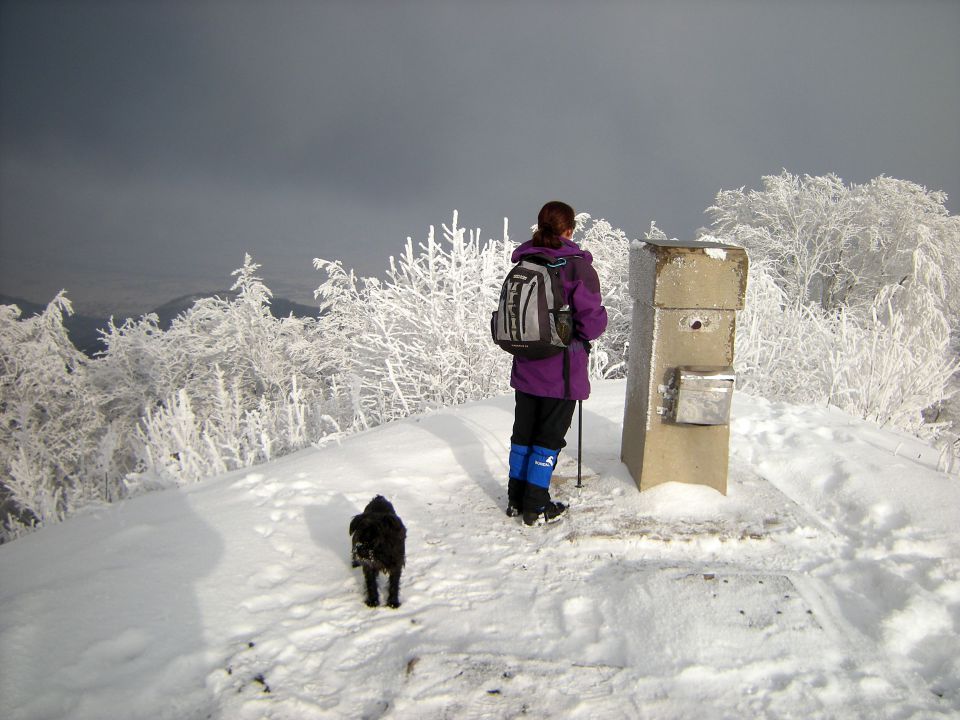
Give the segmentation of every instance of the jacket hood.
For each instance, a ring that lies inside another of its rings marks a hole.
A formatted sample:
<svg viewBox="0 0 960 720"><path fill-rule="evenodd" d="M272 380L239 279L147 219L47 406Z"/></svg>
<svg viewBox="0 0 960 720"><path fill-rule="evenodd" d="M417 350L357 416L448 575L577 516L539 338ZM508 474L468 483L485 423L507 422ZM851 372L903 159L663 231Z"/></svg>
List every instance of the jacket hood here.
<svg viewBox="0 0 960 720"><path fill-rule="evenodd" d="M581 248L571 240L562 238L563 245L559 248L550 248L534 246L532 240L528 240L516 248L513 253L511 259L514 263L519 262L523 257L531 255L545 255L553 258L557 258L573 256L583 256L587 261L592 263L592 256L590 252Z"/></svg>

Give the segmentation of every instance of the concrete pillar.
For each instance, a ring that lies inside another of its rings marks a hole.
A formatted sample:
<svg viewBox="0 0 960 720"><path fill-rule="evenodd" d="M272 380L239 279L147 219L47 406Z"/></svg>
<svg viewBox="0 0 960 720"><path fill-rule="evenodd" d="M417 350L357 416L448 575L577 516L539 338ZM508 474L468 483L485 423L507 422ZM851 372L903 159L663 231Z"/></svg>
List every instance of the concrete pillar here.
<svg viewBox="0 0 960 720"><path fill-rule="evenodd" d="M743 309L747 279L748 261L745 249L716 243L663 241L632 244L630 255L630 295L634 299L621 456L641 491L669 481L708 485L726 495L729 442L729 415L734 383L733 365L736 310Z"/></svg>

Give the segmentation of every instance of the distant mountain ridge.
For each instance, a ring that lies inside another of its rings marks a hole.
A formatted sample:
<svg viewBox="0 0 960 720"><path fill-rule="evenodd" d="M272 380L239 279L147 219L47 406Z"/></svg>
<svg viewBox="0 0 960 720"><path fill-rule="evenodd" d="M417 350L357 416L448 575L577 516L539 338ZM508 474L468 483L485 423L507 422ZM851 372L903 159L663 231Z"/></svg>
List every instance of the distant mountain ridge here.
<svg viewBox="0 0 960 720"><path fill-rule="evenodd" d="M197 300L210 297L218 297L226 299L233 299L237 297L237 291L225 290L219 290L210 292L187 294L169 301L150 311L157 314L160 326L164 329L168 329L173 319L193 306ZM316 317L318 313L318 307L303 304L279 297L271 297L270 302L270 310L272 315L277 318L287 317L291 314L296 317Z"/></svg>
<svg viewBox="0 0 960 720"><path fill-rule="evenodd" d="M103 349L100 339L99 331L107 328L109 318L77 314L64 316L64 325L71 340L77 349L90 357ZM183 313L195 304L197 300L212 297L231 299L237 297L237 291L217 290L215 291L194 293L180 296L136 317L151 313L156 314L161 328L168 329L174 318ZM275 296L270 302L271 315L278 318L287 317L291 314L296 317L317 317L318 308ZM0 293L0 305L15 305L21 309L23 319L42 313L46 309L46 305L10 296ZM118 325L124 319L114 316Z"/></svg>

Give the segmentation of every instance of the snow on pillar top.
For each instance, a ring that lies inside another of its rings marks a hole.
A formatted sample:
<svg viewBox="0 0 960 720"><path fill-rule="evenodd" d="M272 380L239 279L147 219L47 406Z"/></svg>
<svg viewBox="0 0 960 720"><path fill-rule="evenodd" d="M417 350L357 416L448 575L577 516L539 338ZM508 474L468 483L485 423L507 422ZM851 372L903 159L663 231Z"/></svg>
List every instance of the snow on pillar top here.
<svg viewBox="0 0 960 720"><path fill-rule="evenodd" d="M636 241L630 246L629 293L634 301L650 303L657 307L678 308L705 308L725 310L741 310L745 299L748 264L745 248L714 242L659 240L643 242Z"/></svg>

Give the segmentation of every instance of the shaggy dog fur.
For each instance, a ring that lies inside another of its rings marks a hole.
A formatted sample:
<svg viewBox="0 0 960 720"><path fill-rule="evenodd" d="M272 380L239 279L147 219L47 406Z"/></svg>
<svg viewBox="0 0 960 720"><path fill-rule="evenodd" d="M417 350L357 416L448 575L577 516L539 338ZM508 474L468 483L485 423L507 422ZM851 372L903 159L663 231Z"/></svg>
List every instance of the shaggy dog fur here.
<svg viewBox="0 0 960 720"><path fill-rule="evenodd" d="M405 547L406 529L391 503L379 494L368 503L362 514L353 517L348 530L352 539L352 567L362 567L366 586L366 605L373 607L379 606L379 594L377 584L378 574L382 572L389 576L387 605L392 608L400 607L399 592L401 572L405 562Z"/></svg>

